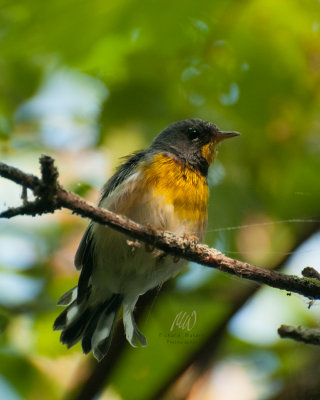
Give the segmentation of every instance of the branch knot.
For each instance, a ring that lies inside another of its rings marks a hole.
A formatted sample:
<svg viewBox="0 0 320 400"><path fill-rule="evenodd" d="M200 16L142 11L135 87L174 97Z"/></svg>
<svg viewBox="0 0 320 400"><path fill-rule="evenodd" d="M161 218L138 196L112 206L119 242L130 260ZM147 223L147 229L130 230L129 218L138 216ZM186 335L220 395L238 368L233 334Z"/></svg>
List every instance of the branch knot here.
<svg viewBox="0 0 320 400"><path fill-rule="evenodd" d="M54 164L54 160L49 156L43 155L39 158L41 169L41 175L42 179L40 180L37 192L38 198L38 203L41 208L43 212L54 212L57 208L58 200L58 196L57 196L59 188L58 179L59 174L57 169Z"/></svg>

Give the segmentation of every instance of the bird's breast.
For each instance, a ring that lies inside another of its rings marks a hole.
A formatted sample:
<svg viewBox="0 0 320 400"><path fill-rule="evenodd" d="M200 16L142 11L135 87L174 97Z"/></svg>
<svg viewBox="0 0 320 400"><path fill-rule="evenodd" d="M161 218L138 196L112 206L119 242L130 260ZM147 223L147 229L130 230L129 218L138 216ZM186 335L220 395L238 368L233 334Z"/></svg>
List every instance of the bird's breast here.
<svg viewBox="0 0 320 400"><path fill-rule="evenodd" d="M175 214L181 219L197 222L201 225L206 223L207 217L207 213L208 197L209 193L206 178L199 172L179 161L162 154L158 154L154 156L153 160L145 163L141 166L143 174L143 184L146 192L152 191L154 197L163 196L167 204L173 206Z"/></svg>

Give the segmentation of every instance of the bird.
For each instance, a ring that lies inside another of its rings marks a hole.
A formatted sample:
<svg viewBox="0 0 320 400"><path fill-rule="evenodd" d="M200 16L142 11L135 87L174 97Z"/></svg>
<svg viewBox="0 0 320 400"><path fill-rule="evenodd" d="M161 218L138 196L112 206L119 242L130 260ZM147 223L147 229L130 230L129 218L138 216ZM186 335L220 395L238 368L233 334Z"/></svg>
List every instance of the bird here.
<svg viewBox="0 0 320 400"><path fill-rule="evenodd" d="M213 163L217 153L217 146L222 141L239 135L238 131L220 131L215 124L196 118L174 122L169 125L156 136L148 148L128 156L105 185L98 206L129 218L138 223L174 233L181 236L192 236L203 241L207 226L207 209L209 193L207 178L209 166ZM157 249L147 250L146 246L131 246L127 236L104 225L91 221L84 234L75 255L74 263L80 274L77 286L71 289L59 299L58 305L66 307L54 322L54 330L61 331L60 341L69 348L81 341L83 354L92 353L99 362L105 357L109 349L115 324L121 307L126 340L134 347L147 345L146 339L139 329L134 318L134 309L139 297L151 289L158 287L181 271L186 262L182 259L176 260Z"/></svg>

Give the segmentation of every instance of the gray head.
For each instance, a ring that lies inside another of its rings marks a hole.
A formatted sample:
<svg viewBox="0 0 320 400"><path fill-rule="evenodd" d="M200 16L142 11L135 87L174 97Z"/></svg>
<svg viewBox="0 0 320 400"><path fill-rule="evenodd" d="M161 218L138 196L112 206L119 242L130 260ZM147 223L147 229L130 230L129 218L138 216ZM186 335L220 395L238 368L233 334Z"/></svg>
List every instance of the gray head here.
<svg viewBox="0 0 320 400"><path fill-rule="evenodd" d="M223 140L240 135L236 132L228 132L220 131L215 124L199 119L186 119L171 124L158 135L151 144L150 149L156 152L164 152L174 156L182 162L187 163L196 169L200 171L203 175L207 175L209 165L213 162L217 144Z"/></svg>

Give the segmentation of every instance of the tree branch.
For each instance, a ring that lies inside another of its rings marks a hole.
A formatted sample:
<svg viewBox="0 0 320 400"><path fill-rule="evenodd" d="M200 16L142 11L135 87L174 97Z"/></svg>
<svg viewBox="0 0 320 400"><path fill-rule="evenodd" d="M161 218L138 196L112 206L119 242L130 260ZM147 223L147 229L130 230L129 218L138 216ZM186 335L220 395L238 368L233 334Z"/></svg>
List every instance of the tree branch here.
<svg viewBox="0 0 320 400"><path fill-rule="evenodd" d="M306 343L320 346L320 331L319 329L311 328L302 328L301 326L295 327L286 325L282 325L278 328L278 332L281 338L289 338Z"/></svg>
<svg viewBox="0 0 320 400"><path fill-rule="evenodd" d="M10 209L0 214L0 218L10 218L19 214L37 215L52 212L62 207L66 208L83 217L87 217L98 223L105 225L159 249L175 257L180 257L206 266L215 268L233 275L267 285L276 288L300 294L309 298L320 299L320 281L315 278L301 278L258 267L238 260L227 257L215 249L210 248L206 245L198 244L193 238L179 237L169 232L156 229L150 226L143 226L125 217L95 206L85 201L74 193L68 192L61 187L57 181L58 172L54 165L54 160L47 156L41 156L40 161L42 175L41 179L0 162L0 175L32 190L36 198L35 202L27 202L21 207L14 209Z"/></svg>

